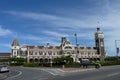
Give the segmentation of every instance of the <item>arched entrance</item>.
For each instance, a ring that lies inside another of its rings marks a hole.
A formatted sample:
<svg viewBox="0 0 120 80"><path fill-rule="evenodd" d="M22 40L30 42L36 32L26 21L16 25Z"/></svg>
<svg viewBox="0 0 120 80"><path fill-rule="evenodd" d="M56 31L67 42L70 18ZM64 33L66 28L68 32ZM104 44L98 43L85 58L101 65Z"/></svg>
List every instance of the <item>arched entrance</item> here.
<svg viewBox="0 0 120 80"><path fill-rule="evenodd" d="M34 62L34 59L32 58L28 60L30 61L28 62Z"/></svg>
<svg viewBox="0 0 120 80"><path fill-rule="evenodd" d="M43 63L43 59L41 57L40 62Z"/></svg>
<svg viewBox="0 0 120 80"><path fill-rule="evenodd" d="M49 59L45 58L45 62L48 62L48 60Z"/></svg>
<svg viewBox="0 0 120 80"><path fill-rule="evenodd" d="M37 62L38 62L38 59L36 57L34 61Z"/></svg>

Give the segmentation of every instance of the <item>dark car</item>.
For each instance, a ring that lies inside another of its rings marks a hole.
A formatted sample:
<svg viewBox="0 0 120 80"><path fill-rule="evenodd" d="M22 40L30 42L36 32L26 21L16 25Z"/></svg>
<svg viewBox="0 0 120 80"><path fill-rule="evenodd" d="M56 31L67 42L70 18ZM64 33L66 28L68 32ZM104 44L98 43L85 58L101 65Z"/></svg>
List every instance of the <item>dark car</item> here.
<svg viewBox="0 0 120 80"><path fill-rule="evenodd" d="M95 66L96 69L98 69L102 66L98 63L92 62L91 63L89 59L81 59L81 64L82 66L87 68L89 66Z"/></svg>
<svg viewBox="0 0 120 80"><path fill-rule="evenodd" d="M89 59L81 59L81 61L80 61L82 66L87 68L90 63Z"/></svg>

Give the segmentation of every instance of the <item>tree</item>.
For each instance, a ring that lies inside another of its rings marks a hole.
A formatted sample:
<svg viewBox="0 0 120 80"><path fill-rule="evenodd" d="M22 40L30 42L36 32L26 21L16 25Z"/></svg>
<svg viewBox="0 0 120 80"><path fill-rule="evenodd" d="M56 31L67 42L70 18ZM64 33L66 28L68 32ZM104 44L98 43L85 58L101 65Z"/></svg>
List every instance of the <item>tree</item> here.
<svg viewBox="0 0 120 80"><path fill-rule="evenodd" d="M17 63L22 63L26 62L26 59L24 58L9 58L9 62L12 63L12 62Z"/></svg>
<svg viewBox="0 0 120 80"><path fill-rule="evenodd" d="M54 58L54 62L60 64L67 64L73 62L73 60L71 56L69 55L70 56L65 56Z"/></svg>

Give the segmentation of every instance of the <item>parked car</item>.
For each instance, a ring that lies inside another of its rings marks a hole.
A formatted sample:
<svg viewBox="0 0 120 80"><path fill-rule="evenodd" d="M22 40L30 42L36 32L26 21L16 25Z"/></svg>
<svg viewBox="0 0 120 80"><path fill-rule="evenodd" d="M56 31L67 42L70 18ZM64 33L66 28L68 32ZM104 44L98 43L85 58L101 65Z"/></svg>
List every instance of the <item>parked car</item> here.
<svg viewBox="0 0 120 80"><path fill-rule="evenodd" d="M81 61L80 62L82 66L87 68L88 66L89 64L90 66L90 62L89 59L81 59Z"/></svg>
<svg viewBox="0 0 120 80"><path fill-rule="evenodd" d="M95 66L96 69L98 69L102 66L98 63L94 62L92 62L88 59L81 59L81 64L82 66L87 68L89 66Z"/></svg>
<svg viewBox="0 0 120 80"><path fill-rule="evenodd" d="M4 65L0 65L0 72L9 72L9 70L8 66Z"/></svg>

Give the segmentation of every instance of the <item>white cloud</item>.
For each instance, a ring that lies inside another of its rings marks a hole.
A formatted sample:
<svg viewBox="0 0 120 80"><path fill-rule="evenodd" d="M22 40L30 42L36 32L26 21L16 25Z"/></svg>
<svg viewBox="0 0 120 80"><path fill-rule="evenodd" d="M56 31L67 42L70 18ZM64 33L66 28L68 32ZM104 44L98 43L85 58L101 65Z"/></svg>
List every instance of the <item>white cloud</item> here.
<svg viewBox="0 0 120 80"><path fill-rule="evenodd" d="M60 41L59 43L60 37L59 40L55 37L51 37L41 36L29 35L23 36L25 35L21 35L20 34L19 39L22 39L23 41L23 39L27 41L30 41L35 42L39 44L46 45L48 43L50 43L50 45L60 45ZM22 42L22 44L23 44L23 43Z"/></svg>
<svg viewBox="0 0 120 80"><path fill-rule="evenodd" d="M68 34L60 33L53 31L43 31L44 34L45 32L45 34L57 37L68 37L69 35Z"/></svg>
<svg viewBox="0 0 120 80"><path fill-rule="evenodd" d="M38 13L30 12L26 12L12 11L3 11L3 13L5 13L18 16L19 14L20 17L32 19L42 21L50 21L48 20L52 21L59 20L63 18L53 15L46 14Z"/></svg>
<svg viewBox="0 0 120 80"><path fill-rule="evenodd" d="M40 37L32 35L25 35L27 36L22 35L20 36L19 37L19 38L24 39L31 40L40 41L42 39Z"/></svg>
<svg viewBox="0 0 120 80"><path fill-rule="evenodd" d="M2 26L0 26L0 36L6 36L12 34L12 31L11 30L2 28Z"/></svg>
<svg viewBox="0 0 120 80"><path fill-rule="evenodd" d="M104 10L105 14L102 14L98 13L98 15L87 15L81 14L74 16L70 17L66 16L63 17L63 16L47 14L42 13L26 12L8 11L4 11L4 13L5 13L21 17L27 19L35 20L40 22L41 21L45 21L44 25L46 25L45 22L46 23L50 23L48 25L53 25L53 28L55 28L62 31L69 31L70 33L76 31L80 30L79 31L78 37L86 38L87 36L87 39L93 39L94 37L94 31L93 33L85 31L84 29L84 33L81 33L81 28L93 28L91 29L98 27L97 21L98 22L99 20L100 24L100 27L103 32L104 30L105 38L105 46L106 46L108 50L107 50L109 55L114 55L115 53L115 40L120 40L120 9L119 0L116 1L118 2L113 5L109 0L105 0L105 1L104 5L100 5L103 7L101 7L102 9L100 10ZM44 37L40 38L35 36L28 36L27 39L38 40L44 41L45 43L47 42L54 43L55 39L48 39ZM57 30L55 32L49 31L45 30L47 31L43 31L43 33L50 35L55 36L56 39L57 35L59 37L65 36L69 36L69 34L65 34L57 32ZM0 26L0 31L1 33L1 29L3 33L0 34L0 35L3 34L3 35L5 34L4 32L9 33L9 30L7 30L3 31L1 27ZM72 10L71 13L73 13ZM79 17L83 16L82 17L82 18ZM70 16L70 11L69 14ZM64 13L67 14L69 13ZM97 14L97 11L96 12ZM57 42L56 43L57 45Z"/></svg>
<svg viewBox="0 0 120 80"><path fill-rule="evenodd" d="M93 19L91 23L88 18L87 20L83 19L85 20L81 19L83 20L77 18L77 16L74 17L76 18L64 17L55 15L47 14L40 13L26 12L11 11L4 11L4 13L5 13L17 16L22 17L28 19L30 19L40 21L45 21L46 23L50 23L47 25L54 25L56 27L61 28L65 27L69 28L76 29L83 27L84 29L84 27L88 27L88 26L92 28L97 24L95 24L96 22L97 21L93 22L94 21ZM93 15L90 19L94 18ZM86 23L87 21L87 25Z"/></svg>

